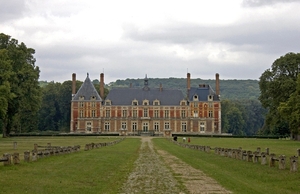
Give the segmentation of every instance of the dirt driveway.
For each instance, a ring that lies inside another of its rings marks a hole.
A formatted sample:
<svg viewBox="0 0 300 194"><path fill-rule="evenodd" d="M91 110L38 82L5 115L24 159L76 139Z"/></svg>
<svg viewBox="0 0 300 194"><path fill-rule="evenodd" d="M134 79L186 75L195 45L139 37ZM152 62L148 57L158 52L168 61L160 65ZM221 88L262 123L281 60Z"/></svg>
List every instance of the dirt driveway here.
<svg viewBox="0 0 300 194"><path fill-rule="evenodd" d="M135 162L135 169L130 174L122 189L122 193L153 193L157 194L166 193L194 193L192 194L201 193L232 193L221 186L213 179L205 175L203 172L192 167L181 160L165 151L154 148L151 137L141 137L142 142L138 158Z"/></svg>

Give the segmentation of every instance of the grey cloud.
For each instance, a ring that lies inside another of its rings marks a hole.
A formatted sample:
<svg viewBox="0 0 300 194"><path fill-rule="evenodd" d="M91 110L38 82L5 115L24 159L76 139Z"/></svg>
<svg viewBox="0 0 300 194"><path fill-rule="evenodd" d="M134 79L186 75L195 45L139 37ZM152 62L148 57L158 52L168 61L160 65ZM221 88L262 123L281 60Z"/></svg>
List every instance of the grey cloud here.
<svg viewBox="0 0 300 194"><path fill-rule="evenodd" d="M243 0L242 5L242 6L247 7L253 7L268 6L273 5L279 3L286 3L299 2L299 0Z"/></svg>
<svg viewBox="0 0 300 194"><path fill-rule="evenodd" d="M0 22L6 22L10 20L15 19L22 17L24 12L26 9L25 0L0 0Z"/></svg>

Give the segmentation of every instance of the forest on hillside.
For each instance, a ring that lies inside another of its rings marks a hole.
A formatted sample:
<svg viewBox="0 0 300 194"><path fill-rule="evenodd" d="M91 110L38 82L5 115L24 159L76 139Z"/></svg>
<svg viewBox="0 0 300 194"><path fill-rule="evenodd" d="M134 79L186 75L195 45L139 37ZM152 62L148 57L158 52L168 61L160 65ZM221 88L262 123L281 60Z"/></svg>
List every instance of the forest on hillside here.
<svg viewBox="0 0 300 194"><path fill-rule="evenodd" d="M220 89L221 99L238 100L258 100L260 93L259 87L258 80L239 80L233 79L235 80L220 80ZM148 83L150 88L159 88L161 83L163 88L174 89L180 89L186 96L187 86L187 82L186 78L148 78ZM128 79L124 80L117 80L106 85L109 89L115 87L129 87L131 83L133 87L143 87L144 79ZM197 87L201 84L209 84L215 91L215 80L206 80L198 78L199 79L191 79L191 87Z"/></svg>

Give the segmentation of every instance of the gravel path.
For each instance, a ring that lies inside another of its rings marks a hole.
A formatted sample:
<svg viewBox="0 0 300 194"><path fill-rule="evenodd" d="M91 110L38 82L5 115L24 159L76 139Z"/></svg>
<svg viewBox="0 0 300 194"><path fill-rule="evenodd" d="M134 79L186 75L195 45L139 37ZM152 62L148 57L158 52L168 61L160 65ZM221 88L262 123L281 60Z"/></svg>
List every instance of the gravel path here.
<svg viewBox="0 0 300 194"><path fill-rule="evenodd" d="M130 174L122 189L122 193L153 193L157 194L166 193L180 193L178 194L191 193L195 194L198 193L231 193L218 184L215 180L207 176L201 171L194 168L185 163L176 157L163 150L155 150L150 137L142 137L142 142L138 158L135 162L135 169Z"/></svg>

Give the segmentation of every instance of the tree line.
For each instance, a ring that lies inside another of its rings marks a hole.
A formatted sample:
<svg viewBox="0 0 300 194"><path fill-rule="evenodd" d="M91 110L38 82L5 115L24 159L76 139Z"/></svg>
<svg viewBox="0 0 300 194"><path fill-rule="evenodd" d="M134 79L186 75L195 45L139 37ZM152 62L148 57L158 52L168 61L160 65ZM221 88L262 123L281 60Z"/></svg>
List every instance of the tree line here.
<svg viewBox="0 0 300 194"><path fill-rule="evenodd" d="M300 79L298 75L300 66L300 54L292 53L288 53L275 60L270 69L263 72L259 80L220 80L221 103L222 109L222 132L230 133L238 135L272 134L286 135L291 133L295 134L299 134L300 114ZM43 131L48 130L65 132L69 132L70 118L71 94L72 82L69 80L62 83L39 81L39 67L35 66L34 49L26 47L25 43L21 43L7 35L0 33L0 131L5 137L11 132L22 132ZM186 91L186 78L168 78L164 79L156 78L149 78L149 87L157 87L161 84L166 88L176 88L181 90L185 95ZM112 87L129 87L130 84L134 87L142 87L143 79L128 79L124 80L117 80L106 85L105 88L106 95ZM216 80L205 80L198 78L191 80L191 86L196 87L201 83L209 84L214 87ZM93 82L97 91L99 88L99 80L95 79ZM83 82L77 81L76 85L77 91Z"/></svg>

